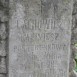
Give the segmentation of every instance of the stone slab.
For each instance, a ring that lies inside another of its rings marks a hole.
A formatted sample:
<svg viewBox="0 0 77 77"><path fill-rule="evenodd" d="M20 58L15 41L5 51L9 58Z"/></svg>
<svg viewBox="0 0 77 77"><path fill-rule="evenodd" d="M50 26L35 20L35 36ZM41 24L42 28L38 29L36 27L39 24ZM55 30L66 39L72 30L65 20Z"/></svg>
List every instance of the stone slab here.
<svg viewBox="0 0 77 77"><path fill-rule="evenodd" d="M69 75L69 67L70 49L71 32L72 18L72 9L73 1L71 0L10 0L10 9L11 7L10 14L11 18L9 22L10 27L9 44L9 77L68 77Z"/></svg>

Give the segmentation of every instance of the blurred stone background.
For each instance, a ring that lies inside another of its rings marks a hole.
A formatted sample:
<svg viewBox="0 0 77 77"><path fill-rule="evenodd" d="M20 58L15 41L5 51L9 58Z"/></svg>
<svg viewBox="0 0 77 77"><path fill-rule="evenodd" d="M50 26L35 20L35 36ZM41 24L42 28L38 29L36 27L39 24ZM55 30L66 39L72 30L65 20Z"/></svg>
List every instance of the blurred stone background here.
<svg viewBox="0 0 77 77"><path fill-rule="evenodd" d="M0 77L6 77L7 75L7 71L8 73L7 68L7 60L8 46L8 30L9 32L8 27L8 17L9 15L8 16L9 12L8 8L9 10L8 6L8 2L9 4L8 0L0 0Z"/></svg>

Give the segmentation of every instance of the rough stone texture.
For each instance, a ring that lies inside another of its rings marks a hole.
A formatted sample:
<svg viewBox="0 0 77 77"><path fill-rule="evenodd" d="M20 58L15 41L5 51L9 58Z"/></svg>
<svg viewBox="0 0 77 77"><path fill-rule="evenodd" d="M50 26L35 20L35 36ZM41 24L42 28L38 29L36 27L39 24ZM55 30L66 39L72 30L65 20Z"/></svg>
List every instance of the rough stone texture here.
<svg viewBox="0 0 77 77"><path fill-rule="evenodd" d="M0 77L6 77L7 76L7 72L6 65L7 65L6 63L7 57L7 53L6 55L8 44L7 45L8 38L8 32L7 28L8 24L7 26L8 20L8 0L0 0Z"/></svg>
<svg viewBox="0 0 77 77"><path fill-rule="evenodd" d="M72 17L73 15L73 20L72 33L72 44L75 45L73 44L77 43L77 0L75 0L74 3L73 8L73 12Z"/></svg>
<svg viewBox="0 0 77 77"><path fill-rule="evenodd" d="M69 67L70 49L71 29L72 21L71 23L72 17L72 4L73 4L72 0L10 0L10 19L9 23L10 27L9 44L9 77L68 77L69 75Z"/></svg>
<svg viewBox="0 0 77 77"><path fill-rule="evenodd" d="M6 77L6 75L4 74L0 74L0 77Z"/></svg>
<svg viewBox="0 0 77 77"><path fill-rule="evenodd" d="M0 73L6 73L6 62L4 57L2 58L1 56L0 61Z"/></svg>
<svg viewBox="0 0 77 77"><path fill-rule="evenodd" d="M70 77L77 77L77 73L73 70L73 72L72 70L69 76Z"/></svg>
<svg viewBox="0 0 77 77"><path fill-rule="evenodd" d="M74 58L75 60L75 56L77 53L77 48L75 47L75 43L77 43L77 0L74 0L73 5L72 19L72 25L73 23L72 27L72 31L71 42L71 54L69 67L70 77L77 77L77 73L74 71L75 67L76 64Z"/></svg>
<svg viewBox="0 0 77 77"><path fill-rule="evenodd" d="M5 23L1 23L0 30L0 39L2 40L6 39L6 35L7 37L6 32L6 28Z"/></svg>
<svg viewBox="0 0 77 77"><path fill-rule="evenodd" d="M0 41L0 56L6 56L6 54L5 45L6 41Z"/></svg>

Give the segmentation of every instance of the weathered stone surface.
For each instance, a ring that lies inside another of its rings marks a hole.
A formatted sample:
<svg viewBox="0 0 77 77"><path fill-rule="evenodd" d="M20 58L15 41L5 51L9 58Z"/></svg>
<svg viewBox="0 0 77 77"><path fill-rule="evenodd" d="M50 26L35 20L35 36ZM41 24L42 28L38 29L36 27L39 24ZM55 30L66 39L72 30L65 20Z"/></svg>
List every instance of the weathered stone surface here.
<svg viewBox="0 0 77 77"><path fill-rule="evenodd" d="M72 36L71 41L71 55L70 59L69 70L70 74L69 77L77 77L77 72L74 71L74 70L76 66L75 58L77 53L77 47L75 45L77 42L77 0L74 0L73 5L72 19L72 25L73 23L72 28L72 34L71 38Z"/></svg>
<svg viewBox="0 0 77 77"><path fill-rule="evenodd" d="M1 22L5 22L4 23L9 20L9 17L5 15L6 16L2 16L1 21Z"/></svg>
<svg viewBox="0 0 77 77"><path fill-rule="evenodd" d="M10 0L0 0L0 9L4 9L2 10L6 9L7 10L6 8L8 7L8 1Z"/></svg>
<svg viewBox="0 0 77 77"><path fill-rule="evenodd" d="M77 0L74 0L73 8L73 12L72 16L73 20L72 18L73 22L71 23L73 23L72 30L72 44L75 44L77 41Z"/></svg>
<svg viewBox="0 0 77 77"><path fill-rule="evenodd" d="M0 74L0 77L6 77L6 75L2 74Z"/></svg>
<svg viewBox="0 0 77 77"><path fill-rule="evenodd" d="M6 49L5 51L6 47L5 49L6 42L4 41L0 41L0 56L6 56Z"/></svg>
<svg viewBox="0 0 77 77"><path fill-rule="evenodd" d="M2 40L6 39L7 36L6 31L6 27L5 23L1 23L0 26L0 39Z"/></svg>
<svg viewBox="0 0 77 77"><path fill-rule="evenodd" d="M6 63L5 58L0 57L0 73L6 73Z"/></svg>
<svg viewBox="0 0 77 77"><path fill-rule="evenodd" d="M68 77L69 75L69 67L70 49L71 29L72 22L72 0L21 0L10 0L10 8L11 6L10 14L11 18L9 22L10 27L9 44L9 77Z"/></svg>
<svg viewBox="0 0 77 77"><path fill-rule="evenodd" d="M5 23L5 22L9 21L8 11L2 10L4 9L0 10L0 23ZM5 9L7 10L7 8Z"/></svg>
<svg viewBox="0 0 77 77"><path fill-rule="evenodd" d="M7 73L6 75L7 72L6 67L7 63L6 65L6 52L8 48L7 49L8 45L8 43L6 46L6 44L8 40L8 38L6 38L8 33L7 29L8 23L8 12L9 12L8 8L9 4L8 5L8 0L0 0L0 77L6 77ZM7 32L7 33L6 34L6 32Z"/></svg>

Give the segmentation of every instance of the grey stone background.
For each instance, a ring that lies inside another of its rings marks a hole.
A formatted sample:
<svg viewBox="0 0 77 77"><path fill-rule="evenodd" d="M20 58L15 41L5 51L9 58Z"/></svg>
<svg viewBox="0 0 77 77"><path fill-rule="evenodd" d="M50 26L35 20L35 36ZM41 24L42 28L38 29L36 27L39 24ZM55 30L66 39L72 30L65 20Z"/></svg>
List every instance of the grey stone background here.
<svg viewBox="0 0 77 77"><path fill-rule="evenodd" d="M9 28L8 21L8 14L9 16L8 11L9 11L8 6L8 2L9 4L8 0L0 0L0 77L6 77L8 72L8 66L7 68L8 64L8 58L7 57L9 53L8 52L8 36L9 32L8 29L9 31L8 26ZM72 63L73 61L74 55L76 52L76 48L74 47L74 43L76 43L77 41L77 1L75 0L74 0L73 11L73 15L72 13L73 19L72 33L72 39L71 37L72 43L71 45L72 49L71 54L72 52L71 57L71 62L70 60L71 64L74 64ZM71 66L75 66L74 65L70 65L70 69L71 68L70 71L74 70L73 69L73 67ZM71 77L73 77L72 75Z"/></svg>
<svg viewBox="0 0 77 77"><path fill-rule="evenodd" d="M8 69L7 71L7 67L8 59L7 61L8 47L8 30L9 32L8 27L8 22L9 10L8 5L9 7L8 2L8 0L0 0L0 77L6 77L7 75Z"/></svg>

